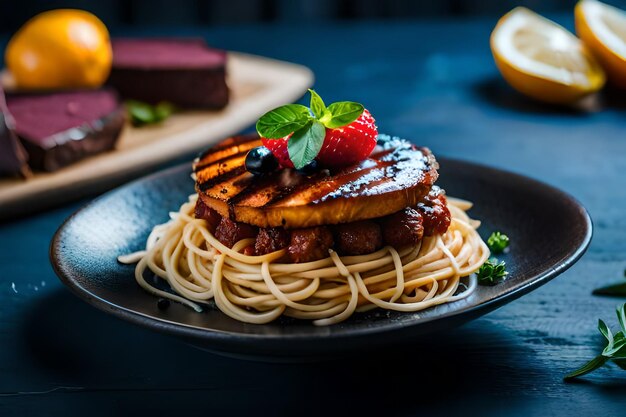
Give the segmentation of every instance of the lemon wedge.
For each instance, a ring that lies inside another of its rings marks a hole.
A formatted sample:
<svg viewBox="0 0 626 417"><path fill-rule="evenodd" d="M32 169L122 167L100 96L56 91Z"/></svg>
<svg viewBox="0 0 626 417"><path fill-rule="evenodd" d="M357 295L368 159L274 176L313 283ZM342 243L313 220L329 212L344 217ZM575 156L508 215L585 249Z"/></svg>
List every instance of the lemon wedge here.
<svg viewBox="0 0 626 417"><path fill-rule="evenodd" d="M577 34L598 60L605 70L610 81L621 87L626 88L626 12L609 5L593 0L582 0L575 6L575 22Z"/></svg>
<svg viewBox="0 0 626 417"><path fill-rule="evenodd" d="M519 7L514 9L499 20L491 35L490 44L496 65L505 79L513 88L526 95L541 101L564 104L573 103L585 96L601 89L605 82L605 76L603 70L591 54L577 37L559 25L523 7Z"/></svg>

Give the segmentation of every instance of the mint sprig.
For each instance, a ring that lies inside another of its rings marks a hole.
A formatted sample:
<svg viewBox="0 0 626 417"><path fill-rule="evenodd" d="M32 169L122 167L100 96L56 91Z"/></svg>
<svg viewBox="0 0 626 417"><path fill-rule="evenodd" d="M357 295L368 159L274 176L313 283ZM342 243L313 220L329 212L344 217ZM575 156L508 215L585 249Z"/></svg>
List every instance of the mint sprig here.
<svg viewBox="0 0 626 417"><path fill-rule="evenodd" d="M290 160L292 161L297 169L300 169L312 161L317 155L322 147L325 135L325 128L323 124L318 121L312 121L309 126L308 126L295 132L288 141L288 152Z"/></svg>
<svg viewBox="0 0 626 417"><path fill-rule="evenodd" d="M576 378L591 372L601 367L611 360L619 367L626 370L626 303L617 308L617 315L619 324L621 330L614 335L604 321L599 320L598 329L608 343L600 354L576 370L570 373L563 378L567 381Z"/></svg>
<svg viewBox="0 0 626 417"><path fill-rule="evenodd" d="M290 104L281 106L266 113L257 121L256 130L261 137L268 139L281 139L292 134L288 141L288 151L290 159L297 170L306 166L317 156L323 145L326 129L333 129L349 125L360 117L364 110L363 104L346 101L332 103L327 107L321 97L314 90L308 89L311 95L310 108L297 104Z"/></svg>
<svg viewBox="0 0 626 417"><path fill-rule="evenodd" d="M257 130L262 137L269 139L280 139L306 126L310 120L310 113L308 108L302 105L296 104L287 104L279 107L263 115L258 121L256 125Z"/></svg>
<svg viewBox="0 0 626 417"><path fill-rule="evenodd" d="M313 90L309 89L310 95L311 93L310 106L311 110L316 118L319 119L323 118L327 112L327 109L324 102L320 96Z"/></svg>
<svg viewBox="0 0 626 417"><path fill-rule="evenodd" d="M324 125L329 128L338 128L349 124L356 120L363 112L364 108L361 104L353 102L344 101L333 103L326 108L330 114L330 118Z"/></svg>
<svg viewBox="0 0 626 417"><path fill-rule="evenodd" d="M159 123L163 121L176 111L176 109L174 105L168 102L160 102L154 105L136 100L127 100L125 103L132 125L137 127L147 125Z"/></svg>

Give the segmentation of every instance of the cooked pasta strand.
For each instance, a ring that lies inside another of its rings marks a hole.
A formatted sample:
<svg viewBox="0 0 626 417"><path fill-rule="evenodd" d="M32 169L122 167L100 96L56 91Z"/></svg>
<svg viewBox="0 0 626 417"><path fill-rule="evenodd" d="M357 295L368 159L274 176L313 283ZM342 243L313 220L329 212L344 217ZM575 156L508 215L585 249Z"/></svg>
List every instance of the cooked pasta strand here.
<svg viewBox="0 0 626 417"><path fill-rule="evenodd" d="M467 298L477 288L474 274L489 256L489 250L476 231L479 223L469 218L465 211L472 207L470 202L449 198L448 203L452 216L451 225L444 234L424 238L417 247L398 250L388 246L368 255L354 256L341 256L331 250L328 258L308 263L288 264L276 262L285 254L285 249L262 256L246 256L242 250L254 241L246 238L229 248L218 241L207 228L205 222L194 218L193 212L197 196L193 195L181 208L179 212L170 214L171 220L155 227L147 240L145 250L118 257L119 262L137 263L135 277L140 286L152 294L180 302L198 311L211 299L220 310L231 317L244 322L261 324L270 322L282 315L310 320L316 325L328 325L344 321L357 311L365 311L377 308L408 312L420 311L435 305ZM165 280L175 294L152 287L145 278L148 271ZM465 283L463 277L469 277Z"/></svg>

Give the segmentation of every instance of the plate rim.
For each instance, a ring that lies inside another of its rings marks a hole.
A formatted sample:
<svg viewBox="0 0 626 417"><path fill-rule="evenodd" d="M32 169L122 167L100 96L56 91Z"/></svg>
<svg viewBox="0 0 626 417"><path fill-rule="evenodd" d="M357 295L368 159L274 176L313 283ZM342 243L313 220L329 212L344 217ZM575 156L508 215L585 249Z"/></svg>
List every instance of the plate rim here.
<svg viewBox="0 0 626 417"><path fill-rule="evenodd" d="M105 193L81 207L66 219L59 227L52 238L49 248L49 258L54 271L60 281L82 300L102 311L110 313L119 318L161 332L198 340L226 343L252 339L270 342L290 340L301 342L318 340L320 335L296 334L286 335L280 334L242 333L216 329L203 328L156 317L118 305L94 294L79 284L69 265L63 264L58 255L64 233L71 222L84 211L113 194L127 188L131 188L137 184L168 176L180 171L191 170L190 163L184 163L141 177ZM505 173L518 179L546 189L573 204L581 216L585 229L584 236L579 246L562 261L520 286L479 304L458 309L440 316L423 318L410 323L402 322L398 323L390 322L380 327L364 327L340 333L328 334L323 337L339 340L385 334L429 324L442 319L450 319L460 315L480 316L498 308L508 301L512 301L545 284L572 267L587 252L593 236L593 222L587 209L572 195L552 185L525 175L471 161L441 156L438 162L450 162L473 166L493 174Z"/></svg>

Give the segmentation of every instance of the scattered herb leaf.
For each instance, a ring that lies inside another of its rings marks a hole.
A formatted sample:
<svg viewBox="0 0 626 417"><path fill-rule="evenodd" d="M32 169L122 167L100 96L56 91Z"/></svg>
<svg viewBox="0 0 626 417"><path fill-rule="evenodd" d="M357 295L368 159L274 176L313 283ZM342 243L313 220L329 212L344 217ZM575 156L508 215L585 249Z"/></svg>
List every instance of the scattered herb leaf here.
<svg viewBox="0 0 626 417"><path fill-rule="evenodd" d="M618 307L617 312L618 320L620 327L623 336L626 336L626 309L624 308L619 309Z"/></svg>
<svg viewBox="0 0 626 417"><path fill-rule="evenodd" d="M603 366L609 361L611 361L621 368L626 370L626 338L625 334L626 330L626 303L617 307L617 315L621 330L613 335L613 334L604 321L599 320L598 329L607 341L607 346L603 349L602 353L579 368L565 376L564 380L568 381L591 372Z"/></svg>
<svg viewBox="0 0 626 417"><path fill-rule="evenodd" d="M159 102L154 108L156 120L161 121L167 119L170 115L174 113L176 109L174 105L168 102Z"/></svg>
<svg viewBox="0 0 626 417"><path fill-rule="evenodd" d="M509 245L509 240L508 236L498 231L491 233L487 241L487 244L492 253L500 253L504 251Z"/></svg>
<svg viewBox="0 0 626 417"><path fill-rule="evenodd" d="M127 101L126 104L133 125L137 125L146 124L150 123L153 119L153 115L152 106L146 103L135 101Z"/></svg>
<svg viewBox="0 0 626 417"><path fill-rule="evenodd" d="M593 290L592 294L596 295L615 296L626 296L626 283L622 283L620 284L616 284L600 288Z"/></svg>
<svg viewBox="0 0 626 417"><path fill-rule="evenodd" d="M626 282L621 282L623 283L619 283L599 288L593 290L592 294L596 295L611 296L626 297ZM624 272L624 278L626 278L626 269Z"/></svg>
<svg viewBox="0 0 626 417"><path fill-rule="evenodd" d="M603 320L600 319L598 323L598 329L605 338L610 345L612 345L614 340L614 338L611 331L608 327Z"/></svg>
<svg viewBox="0 0 626 417"><path fill-rule="evenodd" d="M601 355L599 355L581 367L565 376L564 379L567 381L581 376L591 372L603 366L609 359Z"/></svg>
<svg viewBox="0 0 626 417"><path fill-rule="evenodd" d="M479 269L476 274L477 275L478 283L482 285L492 286L497 284L503 280L508 274L506 271L506 265L504 261L498 262L497 258L491 258L484 263Z"/></svg>
<svg viewBox="0 0 626 417"><path fill-rule="evenodd" d="M175 106L168 102L160 102L155 105L136 100L129 100L125 102L127 110L129 114L131 122L134 126L142 126L161 122L168 118L171 114L175 112Z"/></svg>

